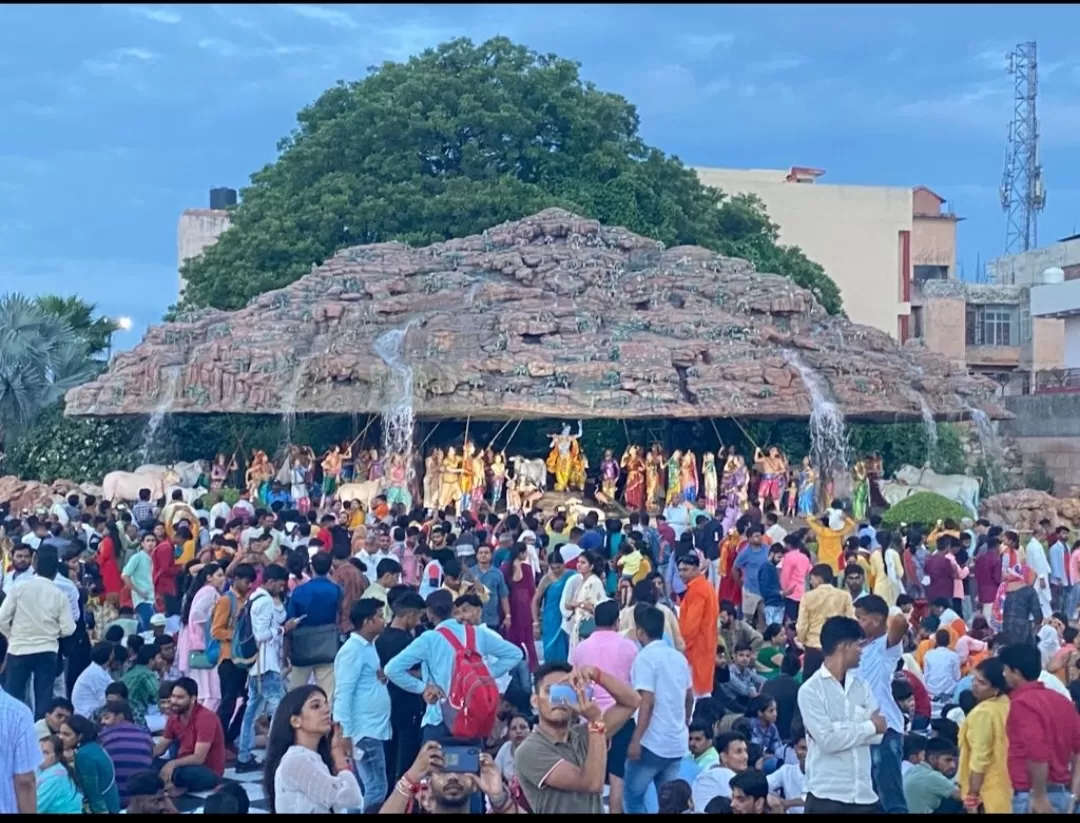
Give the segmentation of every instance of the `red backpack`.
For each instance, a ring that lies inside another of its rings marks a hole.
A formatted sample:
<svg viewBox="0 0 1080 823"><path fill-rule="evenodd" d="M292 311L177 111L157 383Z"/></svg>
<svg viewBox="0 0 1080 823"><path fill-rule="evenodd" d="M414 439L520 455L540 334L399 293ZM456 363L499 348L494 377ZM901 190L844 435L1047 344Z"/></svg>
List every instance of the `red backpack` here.
<svg viewBox="0 0 1080 823"><path fill-rule="evenodd" d="M484 738L491 734L496 720L500 701L499 691L482 657L476 650L475 627L465 624L465 645L461 643L453 632L447 628L436 629L453 647L455 654L449 693L440 703L444 722L451 736L462 739Z"/></svg>

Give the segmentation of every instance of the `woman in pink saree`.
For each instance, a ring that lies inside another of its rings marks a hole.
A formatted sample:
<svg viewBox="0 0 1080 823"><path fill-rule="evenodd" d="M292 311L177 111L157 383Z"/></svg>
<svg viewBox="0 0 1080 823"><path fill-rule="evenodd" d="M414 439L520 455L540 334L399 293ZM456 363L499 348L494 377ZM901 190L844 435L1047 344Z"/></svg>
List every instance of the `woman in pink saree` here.
<svg viewBox="0 0 1080 823"><path fill-rule="evenodd" d="M181 625L177 645L177 658L181 674L194 680L198 688L198 700L204 707L215 711L221 699L220 683L216 664L209 667L206 663L205 653L210 635L210 627L214 606L220 596L226 580L224 570L216 563L209 563L200 569L188 591L181 617Z"/></svg>

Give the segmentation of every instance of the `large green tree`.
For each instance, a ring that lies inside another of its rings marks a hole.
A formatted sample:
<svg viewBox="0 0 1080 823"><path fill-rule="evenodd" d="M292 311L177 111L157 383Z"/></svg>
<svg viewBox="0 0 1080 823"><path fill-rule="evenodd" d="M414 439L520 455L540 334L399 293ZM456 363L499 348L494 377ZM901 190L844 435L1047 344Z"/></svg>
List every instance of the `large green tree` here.
<svg viewBox="0 0 1080 823"><path fill-rule="evenodd" d="M842 310L839 290L820 267L795 248L777 246L778 232L757 200L728 196L700 184L693 170L640 140L636 108L619 95L604 92L581 80L577 63L551 55L541 55L499 36L477 46L465 38L447 42L403 63L385 63L360 82L340 83L298 114L298 128L279 144L280 158L254 175L233 215L232 226L213 247L185 266L184 309L208 306L235 310L260 293L290 284L342 247L393 240L425 244L478 233L495 224L557 205L670 244L695 244L751 260L760 270L784 274L813 292L831 313Z"/></svg>

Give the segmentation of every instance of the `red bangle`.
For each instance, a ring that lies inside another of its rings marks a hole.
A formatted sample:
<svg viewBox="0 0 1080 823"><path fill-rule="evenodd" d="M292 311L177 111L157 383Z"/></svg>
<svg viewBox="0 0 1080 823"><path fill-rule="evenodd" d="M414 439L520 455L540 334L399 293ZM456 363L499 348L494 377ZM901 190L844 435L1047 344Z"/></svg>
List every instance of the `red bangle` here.
<svg viewBox="0 0 1080 823"><path fill-rule="evenodd" d="M599 721L597 722L590 722L588 725L588 729L589 733L600 734L606 734L606 727L604 723Z"/></svg>

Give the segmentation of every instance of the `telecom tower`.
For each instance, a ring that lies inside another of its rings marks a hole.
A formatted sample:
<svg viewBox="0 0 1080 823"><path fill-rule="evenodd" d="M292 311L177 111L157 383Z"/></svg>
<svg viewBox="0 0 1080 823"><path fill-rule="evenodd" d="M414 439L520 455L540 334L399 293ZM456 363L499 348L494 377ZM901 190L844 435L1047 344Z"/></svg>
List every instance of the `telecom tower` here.
<svg viewBox="0 0 1080 823"><path fill-rule="evenodd" d="M1012 120L1009 124L1004 171L1000 190L1001 204L1006 216L1006 231L1005 254L1012 254L1027 251L1037 245L1037 215L1045 206L1045 196L1039 152L1039 125L1036 113L1037 78L1036 42L1026 42L1018 45L1013 53L1009 54L1007 71L1014 77L1014 108Z"/></svg>

